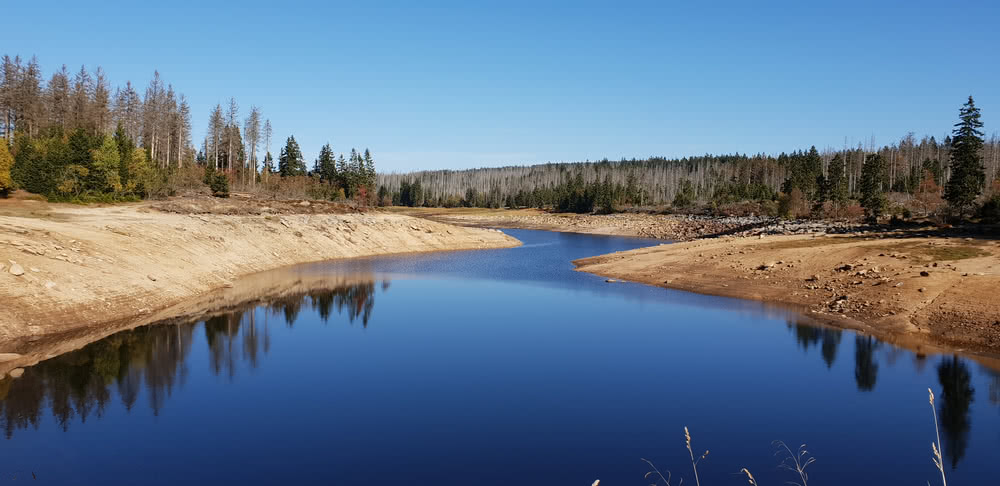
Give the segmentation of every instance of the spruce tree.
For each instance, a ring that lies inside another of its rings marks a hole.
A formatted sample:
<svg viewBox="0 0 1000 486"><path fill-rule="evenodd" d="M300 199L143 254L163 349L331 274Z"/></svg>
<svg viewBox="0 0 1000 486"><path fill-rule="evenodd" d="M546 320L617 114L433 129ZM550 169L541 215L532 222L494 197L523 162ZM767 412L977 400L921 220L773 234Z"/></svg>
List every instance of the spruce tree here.
<svg viewBox="0 0 1000 486"><path fill-rule="evenodd" d="M119 173L119 178L123 183L129 179L128 168L128 163L131 159L134 147L134 143L127 134L121 121L119 121L118 125L113 137L119 151L119 158L120 162Z"/></svg>
<svg viewBox="0 0 1000 486"><path fill-rule="evenodd" d="M292 135L288 137L285 147L282 148L279 159L278 170L282 177L306 175L306 167L305 162L298 144Z"/></svg>
<svg viewBox="0 0 1000 486"><path fill-rule="evenodd" d="M848 198L848 190L847 181L845 175L845 166L842 156L838 152L831 161L828 167L828 174L826 180L826 194L829 199L839 205L844 204Z"/></svg>
<svg viewBox="0 0 1000 486"><path fill-rule="evenodd" d="M336 163L332 149L329 143L326 143L321 149L316 162L316 170L322 182L332 183L336 180L337 174Z"/></svg>
<svg viewBox="0 0 1000 486"><path fill-rule="evenodd" d="M271 174L275 172L274 160L272 154L268 151L263 161L262 168L262 173Z"/></svg>
<svg viewBox="0 0 1000 486"><path fill-rule="evenodd" d="M974 104L971 95L960 110L960 122L956 124L951 141L951 176L945 187L945 198L960 214L964 214L970 209L981 192L985 182L985 171L983 166L981 152L984 144L983 132L978 130L984 126L980 120L980 111Z"/></svg>
<svg viewBox="0 0 1000 486"><path fill-rule="evenodd" d="M867 218L870 222L875 223L885 210L887 204L887 200L883 188L883 181L885 177L886 169L885 163L879 153L869 155L862 168L861 181L861 203L865 210Z"/></svg>
<svg viewBox="0 0 1000 486"><path fill-rule="evenodd" d="M366 179L366 185L371 188L374 188L377 179L375 167L373 158L371 155L370 151L366 148L363 156Z"/></svg>

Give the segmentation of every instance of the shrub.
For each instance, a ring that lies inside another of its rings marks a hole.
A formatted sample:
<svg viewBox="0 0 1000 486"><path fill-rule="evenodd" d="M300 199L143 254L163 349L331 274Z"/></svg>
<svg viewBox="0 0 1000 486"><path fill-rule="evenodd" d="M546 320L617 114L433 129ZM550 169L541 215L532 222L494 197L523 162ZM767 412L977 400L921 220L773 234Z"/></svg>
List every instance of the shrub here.
<svg viewBox="0 0 1000 486"><path fill-rule="evenodd" d="M229 198L229 181L227 177L224 173L219 172L214 174L210 186L213 196L224 198Z"/></svg>

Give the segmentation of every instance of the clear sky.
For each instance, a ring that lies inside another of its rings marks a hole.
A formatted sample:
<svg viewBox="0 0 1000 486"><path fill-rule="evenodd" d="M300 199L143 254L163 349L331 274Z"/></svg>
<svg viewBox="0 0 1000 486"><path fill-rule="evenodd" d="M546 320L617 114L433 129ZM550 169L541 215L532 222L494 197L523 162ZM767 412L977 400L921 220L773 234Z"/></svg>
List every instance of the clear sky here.
<svg viewBox="0 0 1000 486"><path fill-rule="evenodd" d="M144 89L155 69L191 101L194 139L203 139L210 108L235 96L244 115L255 104L274 125L274 154L290 133L298 139L310 165L321 145L329 141L337 152L369 147L381 171L399 171L609 158L790 151L811 146L838 147L875 137L876 143L890 143L910 132L939 136L948 133L965 98L972 93L982 110L987 134L1000 130L1000 2L850 2L541 2L390 2L256 1L3 2L0 54L37 55L47 77L63 63L74 73L82 65L105 68L113 85L130 80Z"/></svg>

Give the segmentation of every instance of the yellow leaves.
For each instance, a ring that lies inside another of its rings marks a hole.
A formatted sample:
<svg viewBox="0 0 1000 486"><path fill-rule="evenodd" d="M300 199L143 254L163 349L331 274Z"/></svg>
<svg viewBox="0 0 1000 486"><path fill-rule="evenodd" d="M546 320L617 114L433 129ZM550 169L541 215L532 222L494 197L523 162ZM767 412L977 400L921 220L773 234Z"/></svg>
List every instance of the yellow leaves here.
<svg viewBox="0 0 1000 486"><path fill-rule="evenodd" d="M8 191L13 188L13 181L11 175L11 169L13 165L13 159L8 148L6 141L0 141L0 194L6 193Z"/></svg>

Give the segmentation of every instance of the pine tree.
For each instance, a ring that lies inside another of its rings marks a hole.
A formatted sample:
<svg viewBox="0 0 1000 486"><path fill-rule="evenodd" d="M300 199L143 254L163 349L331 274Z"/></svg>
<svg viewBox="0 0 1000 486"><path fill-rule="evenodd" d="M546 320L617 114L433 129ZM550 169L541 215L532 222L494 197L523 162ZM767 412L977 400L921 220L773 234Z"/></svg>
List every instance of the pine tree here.
<svg viewBox="0 0 1000 486"><path fill-rule="evenodd" d="M825 193L830 200L840 205L844 204L848 198L848 189L847 180L845 176L845 167L843 157L838 152L831 161L828 167L828 174L826 178L826 189Z"/></svg>
<svg viewBox="0 0 1000 486"><path fill-rule="evenodd" d="M272 154L268 151L267 151L264 159L262 165L262 174L273 174L275 171L274 162Z"/></svg>
<svg viewBox="0 0 1000 486"><path fill-rule="evenodd" d="M960 122L956 124L951 142L951 176L945 187L945 200L962 215L970 209L981 192L985 182L985 171L981 151L984 145L983 132L978 130L984 126L980 120L980 111L974 104L973 99L970 95L967 102L960 110Z"/></svg>
<svg viewBox="0 0 1000 486"><path fill-rule="evenodd" d="M861 183L861 204L864 208L869 221L875 223L885 210L887 202L883 187L883 181L885 177L886 169L885 163L880 154L876 153L868 156L862 168Z"/></svg>
<svg viewBox="0 0 1000 486"><path fill-rule="evenodd" d="M282 177L299 176L306 174L306 166L299 146L293 136L289 136L284 147L282 149L279 157L278 170Z"/></svg>
<svg viewBox="0 0 1000 486"><path fill-rule="evenodd" d="M366 180L365 185L370 188L374 188L376 181L377 177L373 158L370 153L370 152L366 147L363 158L364 160L364 165Z"/></svg>
<svg viewBox="0 0 1000 486"><path fill-rule="evenodd" d="M318 157L316 161L316 169L321 181L333 184L337 179L337 174L336 161L331 147L329 143L326 143L321 149Z"/></svg>
<svg viewBox="0 0 1000 486"><path fill-rule="evenodd" d="M120 180L124 182L129 180L128 167L128 162L131 158L131 154L134 149L134 144L132 140L126 133L123 123L119 121L115 132L113 136L115 142L118 148L120 161L119 174Z"/></svg>

